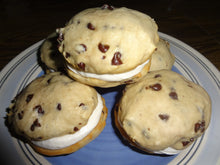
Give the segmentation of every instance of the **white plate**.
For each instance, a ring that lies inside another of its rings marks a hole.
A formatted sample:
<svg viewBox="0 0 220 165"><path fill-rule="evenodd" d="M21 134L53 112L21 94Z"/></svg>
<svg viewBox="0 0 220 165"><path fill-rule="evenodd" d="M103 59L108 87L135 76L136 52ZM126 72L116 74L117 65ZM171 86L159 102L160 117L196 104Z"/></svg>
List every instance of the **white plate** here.
<svg viewBox="0 0 220 165"><path fill-rule="evenodd" d="M32 80L43 73L41 68L38 64L37 53L42 41L38 42L21 53L15 58L1 71L0 80L0 103L1 107L0 112L0 133L1 139L0 143L1 153L1 163L10 164L62 164L97 164L113 165L120 164L120 165L127 164L184 164L220 164L220 114L219 108L220 106L220 73L207 59L194 49L180 41L172 37L162 33L160 33L160 37L166 40L170 43L172 53L176 55L176 61L174 65L173 70L182 74L187 78L204 87L211 96L212 104L212 116L210 126L203 136L197 140L188 148L175 156L158 156L146 154L127 146L121 139L116 130L112 121L113 116L111 112L116 100L120 87L106 89L100 91L105 99L109 112L107 120L107 124L100 136L83 148L72 154L64 156L52 157L44 157L34 152L30 146L12 137L11 136L5 124L6 109L9 105L12 98L28 84Z"/></svg>

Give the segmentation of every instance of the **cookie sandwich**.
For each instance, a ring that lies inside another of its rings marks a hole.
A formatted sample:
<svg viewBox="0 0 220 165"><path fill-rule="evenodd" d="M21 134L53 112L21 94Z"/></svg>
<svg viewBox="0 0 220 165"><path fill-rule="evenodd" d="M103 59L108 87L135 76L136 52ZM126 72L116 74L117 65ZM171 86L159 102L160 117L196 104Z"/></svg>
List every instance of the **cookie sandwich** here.
<svg viewBox="0 0 220 165"><path fill-rule="evenodd" d="M156 46L157 48L152 55L150 70L148 71L154 71L163 69L167 69L171 70L173 65L175 61L175 57L172 53L170 49L170 45L169 42L164 40L160 38L159 41Z"/></svg>
<svg viewBox="0 0 220 165"><path fill-rule="evenodd" d="M120 8L115 8L109 5L105 5L98 8L91 8L80 12L71 19L64 28L56 29L59 34L58 40L60 43L59 50L62 54L65 60L65 63L68 74L77 81L93 86L102 87L111 87L130 82L135 82L138 80L149 71L151 62L151 56L154 51L159 40L157 25L153 19L147 15L138 11L130 9L124 7Z"/></svg>
<svg viewBox="0 0 220 165"><path fill-rule="evenodd" d="M186 78L179 74L170 70L161 70L159 71L153 71L149 73L142 79L138 82L130 85L126 87L122 97L115 112L115 123L122 136L130 142L130 144L141 150L151 153L160 154L167 154L169 155L176 154L193 143L196 139L202 135L209 126L211 114L211 101L207 92L200 86L186 79Z"/></svg>
<svg viewBox="0 0 220 165"><path fill-rule="evenodd" d="M58 50L58 40L57 42L58 34L55 32L54 32L51 34L45 39L40 48L40 60L43 64L43 67L46 72L46 73L59 71L63 71L64 69L64 59L60 52Z"/></svg>
<svg viewBox="0 0 220 165"><path fill-rule="evenodd" d="M107 115L107 110L104 99L98 94L94 88L80 83L73 80L59 72L54 72L35 79L19 94L15 98L8 116L9 123L11 123L12 130L18 135L25 138L34 149L36 151L44 155L52 156L72 153L83 147L94 139L101 133L104 128Z"/></svg>

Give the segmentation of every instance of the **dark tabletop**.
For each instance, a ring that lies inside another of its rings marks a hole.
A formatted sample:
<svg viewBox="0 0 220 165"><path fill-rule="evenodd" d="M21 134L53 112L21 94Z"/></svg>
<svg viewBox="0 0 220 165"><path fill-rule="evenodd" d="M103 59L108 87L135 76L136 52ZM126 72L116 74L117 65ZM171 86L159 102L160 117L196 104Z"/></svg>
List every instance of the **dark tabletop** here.
<svg viewBox="0 0 220 165"><path fill-rule="evenodd" d="M113 0L109 1L99 0L61 0L0 0L0 19L1 23L0 30L0 70L2 70L5 65L22 51L38 41L44 39L49 34L53 32L56 28L63 27L66 22L74 15L78 12L87 8L102 6L104 4L110 4L116 7L122 7L122 6L141 11L149 15L154 18L159 27L159 31L172 36L186 43L201 53L220 70L220 1L216 0L215 1L209 0L204 1L200 0L147 0L143 1L135 0L127 0L119 1Z"/></svg>

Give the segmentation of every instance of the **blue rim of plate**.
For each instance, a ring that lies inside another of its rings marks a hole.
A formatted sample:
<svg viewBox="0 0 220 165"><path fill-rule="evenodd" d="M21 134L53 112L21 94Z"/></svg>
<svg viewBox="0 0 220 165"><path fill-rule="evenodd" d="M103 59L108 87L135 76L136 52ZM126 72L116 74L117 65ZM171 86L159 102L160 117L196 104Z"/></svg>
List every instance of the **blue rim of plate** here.
<svg viewBox="0 0 220 165"><path fill-rule="evenodd" d="M220 88L220 83L219 76L214 73L213 70L217 70L211 63L198 52L189 46L174 38L168 35L159 32L160 37L165 40L169 42L171 46L171 50L176 48L181 49L184 53L188 55L200 65L209 75L215 83L218 89ZM8 68L4 67L3 71L4 75L2 77L0 81L0 89L4 84L13 71L14 72L19 65L28 58L36 54L42 42L43 41L39 41L39 42L33 45L27 49L10 62L14 64ZM17 145L17 149L23 152L19 154L24 156L27 164L40 164L44 163L50 164L44 157L34 152L32 148L27 144L19 140L15 139L12 141ZM173 158L169 164L188 164L192 159L195 155L198 150L201 146L207 133L205 133L199 138L189 147L186 149L185 153L180 156L180 154ZM195 83L200 84L200 82L198 79L184 62L177 56L176 59L173 70L182 74ZM37 62L29 70L17 89L17 93L23 89L26 85L38 75L38 76L43 73L40 67Z"/></svg>

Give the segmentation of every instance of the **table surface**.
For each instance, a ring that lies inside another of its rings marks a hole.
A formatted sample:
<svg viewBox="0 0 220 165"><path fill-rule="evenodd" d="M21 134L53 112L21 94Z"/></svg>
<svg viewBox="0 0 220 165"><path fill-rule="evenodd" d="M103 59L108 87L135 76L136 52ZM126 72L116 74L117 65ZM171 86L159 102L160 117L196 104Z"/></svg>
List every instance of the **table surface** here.
<svg viewBox="0 0 220 165"><path fill-rule="evenodd" d="M134 0L118 1L114 0L108 1L98 0L94 1L90 0L66 0L62 1L58 0L39 0L35 1L23 0L2 0L0 3L0 18L1 22L0 31L1 36L0 39L0 70L2 70L5 65L22 51L38 41L43 39L53 32L56 28L63 27L66 22L74 15L80 11L88 8L101 6L104 4L110 4L116 7L122 7L122 6L137 10L147 14L154 18L159 27L159 31L172 36L186 43L198 51L214 64L219 71L220 69L220 11L219 13L220 5L220 1L216 0L215 1L209 0L210 1L194 0L156 0L150 1L146 0L144 1Z"/></svg>

